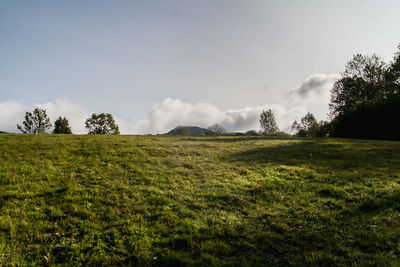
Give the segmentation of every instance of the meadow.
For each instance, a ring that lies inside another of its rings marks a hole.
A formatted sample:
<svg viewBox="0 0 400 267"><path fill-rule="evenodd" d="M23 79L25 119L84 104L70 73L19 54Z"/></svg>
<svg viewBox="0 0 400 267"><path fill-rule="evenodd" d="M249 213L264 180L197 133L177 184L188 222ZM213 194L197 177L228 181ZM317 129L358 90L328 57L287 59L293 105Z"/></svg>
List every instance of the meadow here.
<svg viewBox="0 0 400 267"><path fill-rule="evenodd" d="M335 266L340 265L391 266L400 264L400 142L340 139L237 137L118 136L104 135L42 135L0 134L0 265L31 265L108 266L112 265L169 266L205 265L230 266L296 265Z"/></svg>

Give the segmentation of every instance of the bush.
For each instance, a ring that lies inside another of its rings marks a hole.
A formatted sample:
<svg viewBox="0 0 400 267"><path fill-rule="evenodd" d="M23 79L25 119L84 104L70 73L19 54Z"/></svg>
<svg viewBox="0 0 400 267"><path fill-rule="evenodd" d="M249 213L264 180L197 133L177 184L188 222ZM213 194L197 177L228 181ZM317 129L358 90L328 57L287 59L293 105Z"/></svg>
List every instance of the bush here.
<svg viewBox="0 0 400 267"><path fill-rule="evenodd" d="M54 128L53 133L56 134L72 134L71 128L70 128L68 119L60 117L54 122Z"/></svg>

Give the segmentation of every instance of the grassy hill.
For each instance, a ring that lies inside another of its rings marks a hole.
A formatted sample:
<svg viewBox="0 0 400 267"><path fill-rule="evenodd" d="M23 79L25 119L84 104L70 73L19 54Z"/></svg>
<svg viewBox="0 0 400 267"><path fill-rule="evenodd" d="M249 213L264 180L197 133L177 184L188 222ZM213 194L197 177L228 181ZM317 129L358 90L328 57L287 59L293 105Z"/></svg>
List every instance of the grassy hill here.
<svg viewBox="0 0 400 267"><path fill-rule="evenodd" d="M379 266L400 264L400 142L367 141L330 139L267 139L259 137L220 137L125 136L43 135L19 135L5 134L0 136L0 265L96 265L249 265L374 265Z"/></svg>
<svg viewBox="0 0 400 267"><path fill-rule="evenodd" d="M178 126L173 129L169 131L166 135L187 135L196 136L213 135L213 132L207 129L195 126Z"/></svg>

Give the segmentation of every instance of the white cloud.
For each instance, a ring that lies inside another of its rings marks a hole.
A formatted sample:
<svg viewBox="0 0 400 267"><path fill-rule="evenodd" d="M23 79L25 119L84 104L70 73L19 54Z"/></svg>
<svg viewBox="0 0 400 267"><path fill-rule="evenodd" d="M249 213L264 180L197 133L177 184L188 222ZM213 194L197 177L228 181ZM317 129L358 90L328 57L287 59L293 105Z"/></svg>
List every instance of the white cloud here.
<svg viewBox="0 0 400 267"><path fill-rule="evenodd" d="M17 102L0 102L0 131L12 132L16 132L17 130L16 124L22 122L26 108L21 104Z"/></svg>
<svg viewBox="0 0 400 267"><path fill-rule="evenodd" d="M80 106L72 103L68 100L64 99L56 99L55 102L38 103L33 106L37 106L46 109L47 115L50 117L52 125L59 116L67 118L71 127L72 133L80 134L87 133L84 124L86 120L91 114L87 110Z"/></svg>
<svg viewBox="0 0 400 267"><path fill-rule="evenodd" d="M68 118L73 133L79 134L86 133L84 126L84 121L88 118L90 113L87 110L80 106L72 103L70 101L63 99L56 99L55 102L37 103L33 105L28 107L21 104L17 102L0 102L0 131L13 132L19 132L16 126L18 124L22 124L23 119L24 121L25 112L33 110L34 106L40 107L46 109L47 114L50 119L52 124L59 116Z"/></svg>
<svg viewBox="0 0 400 267"><path fill-rule="evenodd" d="M248 107L238 109L222 110L215 106L209 103L199 103L193 104L182 101L178 99L167 98L155 105L147 118L139 123L139 127L146 133L164 133L179 125L193 125L203 127L208 127L214 123L218 123L228 131L237 132L253 129L259 129L259 117L262 110L272 109L281 128L287 130L300 113L304 115L307 111L304 105L288 108L277 104Z"/></svg>
<svg viewBox="0 0 400 267"><path fill-rule="evenodd" d="M204 127L208 126L211 122L220 120L222 115L218 108L209 103L201 103L193 104L182 101L178 99L167 98L162 101L154 105L153 108L146 119L139 122L139 127L143 132L150 133L163 133L179 125L192 125Z"/></svg>

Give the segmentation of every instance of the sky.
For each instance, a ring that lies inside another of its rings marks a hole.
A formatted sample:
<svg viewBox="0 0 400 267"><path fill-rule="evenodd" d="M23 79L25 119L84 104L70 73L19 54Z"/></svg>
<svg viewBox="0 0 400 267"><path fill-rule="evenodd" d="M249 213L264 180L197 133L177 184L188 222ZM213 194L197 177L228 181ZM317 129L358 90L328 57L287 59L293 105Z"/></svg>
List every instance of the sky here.
<svg viewBox="0 0 400 267"><path fill-rule="evenodd" d="M206 127L217 122L229 131L259 130L259 115L262 110L272 109L282 130L289 131L292 122L311 112L320 120L327 119L330 89L354 54L377 54L390 62L400 42L400 0L353 0L323 1L255 0L237 1L233 0L171 1L167 0L131 1L74 0L62 1L6 1L0 1L0 131L17 132L16 124L22 122L26 111L31 111L34 106L45 107L52 122L59 116L68 117L73 133L86 133L83 122L93 113L112 113L124 134L164 133L179 125L194 125Z"/></svg>

